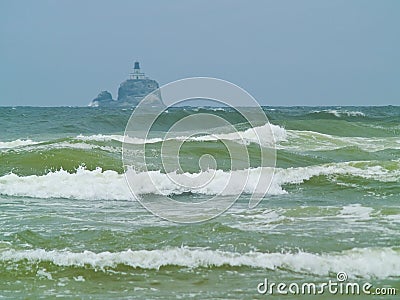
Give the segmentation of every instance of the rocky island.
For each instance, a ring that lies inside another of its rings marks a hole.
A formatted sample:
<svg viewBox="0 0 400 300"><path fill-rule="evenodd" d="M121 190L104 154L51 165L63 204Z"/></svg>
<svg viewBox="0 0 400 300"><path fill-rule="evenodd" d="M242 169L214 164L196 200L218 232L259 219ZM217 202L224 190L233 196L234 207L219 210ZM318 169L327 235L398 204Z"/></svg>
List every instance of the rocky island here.
<svg viewBox="0 0 400 300"><path fill-rule="evenodd" d="M133 71L130 75L129 79L121 83L118 92L117 100L113 100L111 93L107 91L101 91L96 98L92 100L89 106L96 107L135 107L143 98L152 93L147 99L146 105L155 106L163 106L161 95L159 91L153 92L159 88L157 81L150 79L140 70L139 62L135 61Z"/></svg>

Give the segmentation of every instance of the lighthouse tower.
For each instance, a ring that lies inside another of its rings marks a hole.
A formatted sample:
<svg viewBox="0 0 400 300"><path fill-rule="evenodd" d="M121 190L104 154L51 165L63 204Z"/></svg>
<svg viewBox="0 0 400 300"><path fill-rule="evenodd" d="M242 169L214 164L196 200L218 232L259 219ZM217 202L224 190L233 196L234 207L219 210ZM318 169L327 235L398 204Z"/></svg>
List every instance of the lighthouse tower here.
<svg viewBox="0 0 400 300"><path fill-rule="evenodd" d="M139 80L146 79L145 75L142 71L141 73L139 63L137 60L134 64L133 72L131 73L130 74L130 79L137 80Z"/></svg>

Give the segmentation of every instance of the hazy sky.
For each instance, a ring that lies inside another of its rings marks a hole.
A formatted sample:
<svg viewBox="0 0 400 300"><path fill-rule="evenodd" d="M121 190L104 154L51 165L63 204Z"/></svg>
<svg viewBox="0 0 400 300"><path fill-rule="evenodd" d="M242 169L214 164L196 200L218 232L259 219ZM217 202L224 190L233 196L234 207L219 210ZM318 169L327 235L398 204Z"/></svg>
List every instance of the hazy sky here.
<svg viewBox="0 0 400 300"><path fill-rule="evenodd" d="M71 105L85 106L102 90L109 90L115 99L119 84L127 78L134 61L138 59L147 75L162 84L190 76L210 76L228 80L248 90L262 105L400 105L400 1L335 0L295 1L183 1L2 1L0 3L0 105L21 105L48 106Z"/></svg>

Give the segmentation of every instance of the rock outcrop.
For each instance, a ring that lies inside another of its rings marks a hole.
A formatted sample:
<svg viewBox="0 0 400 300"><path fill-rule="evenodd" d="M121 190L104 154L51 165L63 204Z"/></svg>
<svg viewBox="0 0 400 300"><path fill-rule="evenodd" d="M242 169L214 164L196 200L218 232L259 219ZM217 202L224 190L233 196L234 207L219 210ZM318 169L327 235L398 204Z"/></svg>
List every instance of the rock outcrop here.
<svg viewBox="0 0 400 300"><path fill-rule="evenodd" d="M158 84L155 80L149 79L129 79L120 84L118 91L118 96L117 101L119 105L126 106L136 106L146 96L154 91L159 88ZM159 91L150 95L146 102L150 105L162 105L161 95L160 95Z"/></svg>
<svg viewBox="0 0 400 300"><path fill-rule="evenodd" d="M104 106L113 105L113 101L114 102L116 101L112 99L112 96L110 92L106 91L101 91L96 98L91 101L90 106L94 106L95 107L100 106Z"/></svg>
<svg viewBox="0 0 400 300"><path fill-rule="evenodd" d="M146 105L153 106L164 106L159 89L159 85L157 81L147 78L144 73L140 72L139 62L135 62L133 72L129 74L131 78L121 83L118 92L117 100L113 100L111 93L107 91L102 91L88 106L113 107L134 107L138 105L140 101L147 96L146 101Z"/></svg>

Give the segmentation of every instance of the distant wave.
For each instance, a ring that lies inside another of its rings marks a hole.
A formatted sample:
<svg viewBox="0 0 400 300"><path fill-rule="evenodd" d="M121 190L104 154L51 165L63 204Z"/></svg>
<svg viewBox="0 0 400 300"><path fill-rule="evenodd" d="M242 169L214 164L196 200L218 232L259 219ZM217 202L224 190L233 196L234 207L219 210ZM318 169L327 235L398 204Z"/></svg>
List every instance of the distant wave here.
<svg viewBox="0 0 400 300"><path fill-rule="evenodd" d="M333 150L348 147L357 147L363 151L374 152L389 149L400 149L400 137L369 137L337 136L314 131L298 130L288 130L271 123L271 127L275 141L275 144L278 149L282 149L302 151L320 151ZM262 131L262 127L256 127L253 129L249 129L236 133L232 133L209 135L188 138L184 136L176 137L176 140L197 141L211 141L222 140L243 141L248 144L251 143L256 143L262 146L272 146L273 137L258 135ZM120 135L105 135L100 134L88 136L80 135L76 137L77 140L88 141L115 141L124 142L124 136ZM125 140L128 143L141 145L145 143L150 144L163 142L162 138L153 138L145 139L126 137Z"/></svg>
<svg viewBox="0 0 400 300"><path fill-rule="evenodd" d="M77 136L76 137L77 140L88 141L111 141L113 140L121 142L123 141L124 137L123 135L107 135L99 134L87 136L81 134Z"/></svg>
<svg viewBox="0 0 400 300"><path fill-rule="evenodd" d="M88 150L97 149L106 151L111 152L121 152L121 148L112 146L83 142L79 142L80 138L68 138L64 139L57 139L49 141L41 141L21 140L17 140L9 142L0 142L0 148L2 153L15 153L18 155L22 155L23 152L39 152L48 151L56 149L73 149Z"/></svg>
<svg viewBox="0 0 400 300"><path fill-rule="evenodd" d="M351 224L363 224L362 228L355 226L346 227L346 232L360 234L360 230L363 232L380 232L382 228L383 224L391 224L391 226L397 223L400 224L400 214L388 214L379 209L359 204L352 204L341 206L305 206L281 208L275 208L267 209L261 207L250 210L245 209L236 211L232 209L230 217L236 217L236 223L231 224L230 227L239 229L245 231L254 231L259 232L261 231L270 232L273 228L279 232L281 228L276 228L283 224L290 224L295 225L299 219L311 223L316 222L327 221L337 223L336 229L331 230L334 232L342 233L343 228ZM312 233L306 231L301 235L308 236ZM375 221L379 218L379 222Z"/></svg>
<svg viewBox="0 0 400 300"><path fill-rule="evenodd" d="M400 149L400 137L347 137L337 136L311 131L287 130L286 137L287 135L287 142L277 145L277 149L282 149L302 151L320 151L333 150L348 147L357 147L363 151L374 152L389 149Z"/></svg>
<svg viewBox="0 0 400 300"><path fill-rule="evenodd" d="M40 198L63 198L97 200L103 199L116 200L126 200L132 198L123 174L108 170L104 171L100 168L90 170L80 167L74 174L63 170L48 173L41 176L34 175L26 176L19 176L15 174L10 174L0 177L0 194L12 196L22 196ZM133 188L137 194L157 194L168 195L189 192L197 194L212 195L222 194L227 196L240 194L241 182L248 180L242 193L251 194L255 189L258 177L261 171L274 172L270 169L253 168L244 170L233 171L240 182L229 189L224 190L225 185L230 179L232 173L220 170L215 171L212 181L207 185L201 188L192 190L171 182L167 175L158 171L150 171L146 173L137 173L132 170L128 170L133 183ZM277 168L268 194L273 195L287 194L282 185L289 184L300 184L316 176L344 175L383 182L398 182L400 178L400 161L394 161L386 168L373 162L353 162L337 163L285 169ZM214 172L210 170L202 173L184 174L177 176L188 176L201 179L202 175L206 176L208 172ZM158 189L155 188L148 175L158 182Z"/></svg>
<svg viewBox="0 0 400 300"><path fill-rule="evenodd" d="M357 147L363 151L374 152L389 149L400 149L400 137L345 137L337 136L310 131L288 130L278 126L273 129L276 149L282 149L300 151L326 151L339 149L349 147ZM61 139L50 141L17 140L8 142L0 142L0 149L4 152L10 150L18 152L29 151L40 151L54 149L81 149L85 150L96 149L112 152L120 152L121 150L118 144L111 146L106 143L113 141L121 143L124 139L124 135L108 135L98 134L89 136L79 135L73 138ZM272 138L267 138L260 136L260 144L256 135L258 130L256 127L254 130L248 130L237 133L209 135L188 138L183 136L175 138L177 140L186 140L186 142L202 142L222 140L228 140L242 142L249 144L254 142L263 146L272 146ZM164 141L160 138L151 138L147 139L133 138L130 137L125 139L127 143L138 145L160 143ZM91 143L93 142L101 142L105 144Z"/></svg>
<svg viewBox="0 0 400 300"><path fill-rule="evenodd" d="M181 136L175 137L176 140L195 141L213 141L220 140L243 141L246 143L261 143L259 144L269 146L277 142L286 140L286 130L278 125L270 124L230 133L218 133L211 135L195 136L197 137ZM86 136L80 135L76 138L85 141L107 141L114 140L134 144L145 144L158 143L164 141L162 138L152 138L144 139L133 137L118 135L107 135L97 134L99 135ZM265 126L270 126L273 136L265 136L264 132L270 132L269 130L265 131Z"/></svg>
<svg viewBox="0 0 400 300"><path fill-rule="evenodd" d="M230 252L200 248L169 248L157 250L129 250L117 252L104 252L96 253L91 251L73 252L66 250L47 250L43 249L21 250L4 250L0 252L0 262L15 262L26 261L31 264L36 264L40 262L49 262L57 266L88 267L103 270L107 268L115 268L119 265L123 265L143 269L159 269L163 267L172 266L195 268L202 267L210 268L227 266L234 267L248 267L275 270L284 269L298 273L328 276L332 273L345 272L351 277L378 278L399 277L400 271L400 251L390 248L357 248L340 252L326 253L321 254L305 252L287 253L277 252L273 253L251 252L244 253Z"/></svg>
<svg viewBox="0 0 400 300"><path fill-rule="evenodd" d="M40 143L41 142L36 142L29 139L25 140L17 139L17 140L5 142L1 142L0 140L0 149L6 149L19 147L23 146L32 145Z"/></svg>
<svg viewBox="0 0 400 300"><path fill-rule="evenodd" d="M326 151L339 149L349 147L357 147L363 151L374 152L389 149L400 149L400 139L398 136L386 137L361 137L337 136L314 131L300 130L289 130L277 125L270 124L272 135L265 136L264 132L270 132L269 130L265 131L263 126L243 130L236 133L220 133L211 135L195 136L178 136L168 140L173 140L191 142L205 142L223 140L235 141L235 142L248 144L255 143L267 147L276 146L277 149L282 149L300 151ZM145 139L133 137L126 137L116 134L107 134L83 135L82 134L74 137L62 138L46 141L38 141L18 139L13 141L4 142L0 142L0 149L2 152L10 150L20 151L29 151L67 148L91 150L92 149L98 149L110 152L120 152L120 143L125 142L130 144L141 145L148 144L161 143L165 140L161 138L151 138ZM116 144L110 144L110 142L116 142Z"/></svg>
<svg viewBox="0 0 400 300"><path fill-rule="evenodd" d="M210 135L194 136L177 136L168 140L173 140L191 142L206 142L222 140L232 141L248 145L254 143L266 147L276 146L277 149L293 150L298 151L326 151L339 149L349 147L356 147L364 151L373 152L389 149L400 149L400 138L396 136L375 137L339 136L322 133L316 131L298 130L290 130L274 124L261 126L247 129L231 133L218 133ZM165 139L157 137L145 139L134 137L130 137L118 134L106 134L84 135L81 134L76 136L67 138L61 138L45 141L34 141L30 139L17 139L13 141L0 142L0 149L2 152L10 150L21 151L26 151L56 149L64 148L83 149L87 150L94 149L104 150L110 152L120 152L120 143L125 142L130 144L141 145L147 144L162 143ZM266 126L270 126L271 130L264 130Z"/></svg>
<svg viewBox="0 0 400 300"><path fill-rule="evenodd" d="M341 116L354 117L365 117L365 115L363 112L357 111L339 110L328 109L324 110L315 110L310 113L313 114L330 114L338 118L343 117Z"/></svg>

